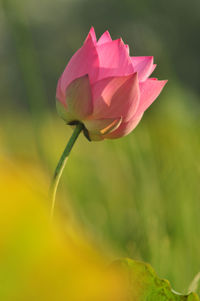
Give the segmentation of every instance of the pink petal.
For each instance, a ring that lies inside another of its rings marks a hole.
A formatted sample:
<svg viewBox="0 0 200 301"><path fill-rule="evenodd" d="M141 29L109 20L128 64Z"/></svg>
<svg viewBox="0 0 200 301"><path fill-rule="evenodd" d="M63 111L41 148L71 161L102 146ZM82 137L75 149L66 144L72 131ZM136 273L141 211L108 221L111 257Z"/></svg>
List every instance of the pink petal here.
<svg viewBox="0 0 200 301"><path fill-rule="evenodd" d="M112 42L112 39L108 31L107 29L107 31L103 33L101 37L100 37L98 41L98 45L110 42Z"/></svg>
<svg viewBox="0 0 200 301"><path fill-rule="evenodd" d="M122 122L118 128L112 132L105 135L104 138L109 139L114 139L122 137L127 135L134 130L135 127L137 126L141 119L143 115L142 113L141 115L135 116L133 116L130 120L126 122Z"/></svg>
<svg viewBox="0 0 200 301"><path fill-rule="evenodd" d="M167 82L167 80L164 80L160 81L156 79L147 79L146 81L139 84L140 88L140 100L139 105L137 110L136 115L139 115L143 113L154 101L159 95Z"/></svg>
<svg viewBox="0 0 200 301"><path fill-rule="evenodd" d="M56 104L57 112L60 117L68 124L73 121L74 121L74 116L67 110L67 106L59 101L57 99Z"/></svg>
<svg viewBox="0 0 200 301"><path fill-rule="evenodd" d="M60 77L57 84L56 95L56 99L58 100L65 105L65 94L62 92L61 87L61 77Z"/></svg>
<svg viewBox="0 0 200 301"><path fill-rule="evenodd" d="M153 65L153 57L151 56L146 56L141 57L131 57L133 66L134 68L134 72L138 72L138 75L139 81L144 81L150 76L154 69L155 69L156 65Z"/></svg>
<svg viewBox="0 0 200 301"><path fill-rule="evenodd" d="M87 37L86 38L85 42L91 37L94 43L96 43L97 42L96 35L95 31L93 26L92 26Z"/></svg>
<svg viewBox="0 0 200 301"><path fill-rule="evenodd" d="M128 120L136 111L138 107L139 103L139 86L138 82L137 73L128 76L118 77L113 77L107 78L97 82L92 86L93 102L93 114L91 114L97 118L115 118L119 116L123 117L124 120Z"/></svg>
<svg viewBox="0 0 200 301"><path fill-rule="evenodd" d="M152 74L157 66L157 64L153 64L152 69L150 71L150 76Z"/></svg>
<svg viewBox="0 0 200 301"><path fill-rule="evenodd" d="M108 118L104 119L96 119L86 120L85 119L84 124L89 133L89 136L91 140L102 140L105 134L109 133L113 131L118 128L120 124L122 119L120 118Z"/></svg>
<svg viewBox="0 0 200 301"><path fill-rule="evenodd" d="M71 84L67 87L66 94L67 111L70 113L74 120L80 120L80 121L85 118L92 113L93 108L92 107L92 98L89 79L87 74L84 76L79 78L70 83Z"/></svg>
<svg viewBox="0 0 200 301"><path fill-rule="evenodd" d="M129 55L130 52L129 45L125 44L126 49Z"/></svg>
<svg viewBox="0 0 200 301"><path fill-rule="evenodd" d="M83 46L73 55L63 73L61 77L61 89L64 94L65 92L67 87L73 80L82 76L86 74L88 74L91 82L97 79L98 75L98 69L99 63L98 56L95 45L93 41L92 35L90 32Z"/></svg>
<svg viewBox="0 0 200 301"><path fill-rule="evenodd" d="M106 43L98 45L97 43L97 49L99 57L99 66L100 68L99 73L98 80L100 80L107 77L114 76L123 76L128 75L135 72L132 64L131 59L128 54L126 46L124 44L121 39L119 39L108 43Z"/></svg>

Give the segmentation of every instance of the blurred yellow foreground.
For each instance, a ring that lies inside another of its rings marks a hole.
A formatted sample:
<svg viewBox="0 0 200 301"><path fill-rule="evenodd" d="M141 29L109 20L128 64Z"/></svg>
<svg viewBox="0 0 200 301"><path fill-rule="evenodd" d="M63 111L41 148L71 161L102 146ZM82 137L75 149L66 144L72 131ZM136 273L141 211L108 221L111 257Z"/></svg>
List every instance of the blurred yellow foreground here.
<svg viewBox="0 0 200 301"><path fill-rule="evenodd" d="M122 296L122 290L118 282L119 278L106 268L107 263L83 238L78 235L70 225L65 223L58 219L52 223L49 219L49 211L50 205L46 198L45 194L48 189L48 184L41 172L36 167L13 163L14 161L0 155L0 191L1 195L0 212L0 300L27 301L49 301L53 300L58 301L89 300L93 301L98 300L108 301L125 300Z"/></svg>

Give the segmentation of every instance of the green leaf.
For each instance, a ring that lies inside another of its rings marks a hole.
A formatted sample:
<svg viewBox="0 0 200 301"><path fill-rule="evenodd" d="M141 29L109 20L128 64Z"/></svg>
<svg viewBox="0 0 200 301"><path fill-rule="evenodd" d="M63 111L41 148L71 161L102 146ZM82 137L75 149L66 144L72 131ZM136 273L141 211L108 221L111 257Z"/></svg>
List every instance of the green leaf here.
<svg viewBox="0 0 200 301"><path fill-rule="evenodd" d="M122 274L124 276L128 279L129 299L131 301L196 301L200 300L196 293L192 292L187 295L183 295L176 292L171 289L170 283L166 280L158 278L157 274L150 265L143 262L126 259L122 259L114 262L115 266L119 267Z"/></svg>
<svg viewBox="0 0 200 301"><path fill-rule="evenodd" d="M193 292L194 291L199 293L200 291L200 271L194 278L191 283L188 290L189 292Z"/></svg>

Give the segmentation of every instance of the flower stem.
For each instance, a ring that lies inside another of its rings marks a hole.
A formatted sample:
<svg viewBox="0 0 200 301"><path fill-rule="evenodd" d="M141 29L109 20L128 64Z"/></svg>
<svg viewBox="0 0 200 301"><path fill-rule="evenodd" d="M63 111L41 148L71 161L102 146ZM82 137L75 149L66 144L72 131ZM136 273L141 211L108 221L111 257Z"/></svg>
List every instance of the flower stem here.
<svg viewBox="0 0 200 301"><path fill-rule="evenodd" d="M54 211L55 205L56 193L59 182L66 163L73 146L79 135L83 129L83 124L79 123L75 128L73 133L66 146L55 170L50 187L50 191L51 209L51 218L53 218Z"/></svg>

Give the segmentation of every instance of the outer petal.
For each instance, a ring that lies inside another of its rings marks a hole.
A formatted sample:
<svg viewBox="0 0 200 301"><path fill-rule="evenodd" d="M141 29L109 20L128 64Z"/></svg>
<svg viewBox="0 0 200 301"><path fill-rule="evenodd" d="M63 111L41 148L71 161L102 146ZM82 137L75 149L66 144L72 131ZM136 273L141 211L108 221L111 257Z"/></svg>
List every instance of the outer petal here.
<svg viewBox="0 0 200 301"><path fill-rule="evenodd" d="M92 113L92 97L88 75L86 75L82 77L74 80L67 88L66 92L66 96L67 110L72 114L70 115L74 116L74 120L80 120L80 121L85 118Z"/></svg>
<svg viewBox="0 0 200 301"><path fill-rule="evenodd" d="M125 76L134 73L134 69L126 47L120 38L117 40L107 43L102 44L98 45L97 43L97 49L99 57L99 66L100 68L99 73L98 80L100 80L107 77L114 76Z"/></svg>
<svg viewBox="0 0 200 301"><path fill-rule="evenodd" d="M73 121L81 121L85 118L92 113L93 109L92 102L92 97L89 79L88 80L88 75L83 76L83 77L76 79L67 87L66 94L64 97L64 100L66 97L66 102L64 102L60 101L60 96L59 85L58 83L57 94L57 99L58 99L56 103L57 111L60 117L66 121L66 123L69 123Z"/></svg>
<svg viewBox="0 0 200 301"><path fill-rule="evenodd" d="M134 68L134 72L138 72L138 75L139 81L145 81L151 74L155 68L155 65L153 65L153 57L151 56L143 56L141 57L131 57L133 66Z"/></svg>
<svg viewBox="0 0 200 301"><path fill-rule="evenodd" d="M70 112L67 109L66 105L62 104L61 102L57 100L56 103L57 112L60 117L68 124L74 120L74 116L72 116Z"/></svg>
<svg viewBox="0 0 200 301"><path fill-rule="evenodd" d="M138 115L142 114L154 101L159 95L167 82L167 80L164 80L160 81L156 79L148 79L144 82L140 83L140 101L137 112L135 113Z"/></svg>
<svg viewBox="0 0 200 301"><path fill-rule="evenodd" d="M108 118L104 119L96 119L86 120L85 119L84 124L89 134L90 139L92 140L96 140L96 141L104 139L104 135L111 132L119 127L120 124L122 119L120 118L115 118L117 119L111 118Z"/></svg>
<svg viewBox="0 0 200 301"><path fill-rule="evenodd" d="M98 41L98 45L110 42L112 42L112 39L110 35L108 29L107 31L103 33L101 37L100 37Z"/></svg>
<svg viewBox="0 0 200 301"><path fill-rule="evenodd" d="M120 138L120 137L128 135L129 133L133 131L136 126L137 126L141 119L143 115L143 114L135 116L134 116L127 122L122 122L120 126L114 131L105 135L104 138L107 139L113 139Z"/></svg>
<svg viewBox="0 0 200 301"><path fill-rule="evenodd" d="M126 49L128 53L129 56L130 52L129 45L125 44Z"/></svg>
<svg viewBox="0 0 200 301"><path fill-rule="evenodd" d="M139 103L139 86L138 82L137 73L128 76L118 77L113 77L107 78L97 82L92 86L93 102L93 118L115 118L121 116L124 120L128 120L136 111L138 107Z"/></svg>
<svg viewBox="0 0 200 301"><path fill-rule="evenodd" d="M65 104L65 94L62 92L61 87L61 76L58 81L56 92L56 99L60 101L61 103Z"/></svg>
<svg viewBox="0 0 200 301"><path fill-rule="evenodd" d="M157 66L157 64L153 64L152 69L150 71L150 76L152 74Z"/></svg>
<svg viewBox="0 0 200 301"><path fill-rule="evenodd" d="M65 93L67 87L73 80L82 76L89 73L89 77L91 82L96 80L98 76L98 71L99 63L98 56L94 42L91 33L90 33L83 46L73 55L63 73L61 77L61 87L62 93Z"/></svg>
<svg viewBox="0 0 200 301"><path fill-rule="evenodd" d="M91 37L94 43L96 43L97 42L96 37L95 31L93 26L92 26L86 39L85 42Z"/></svg>

